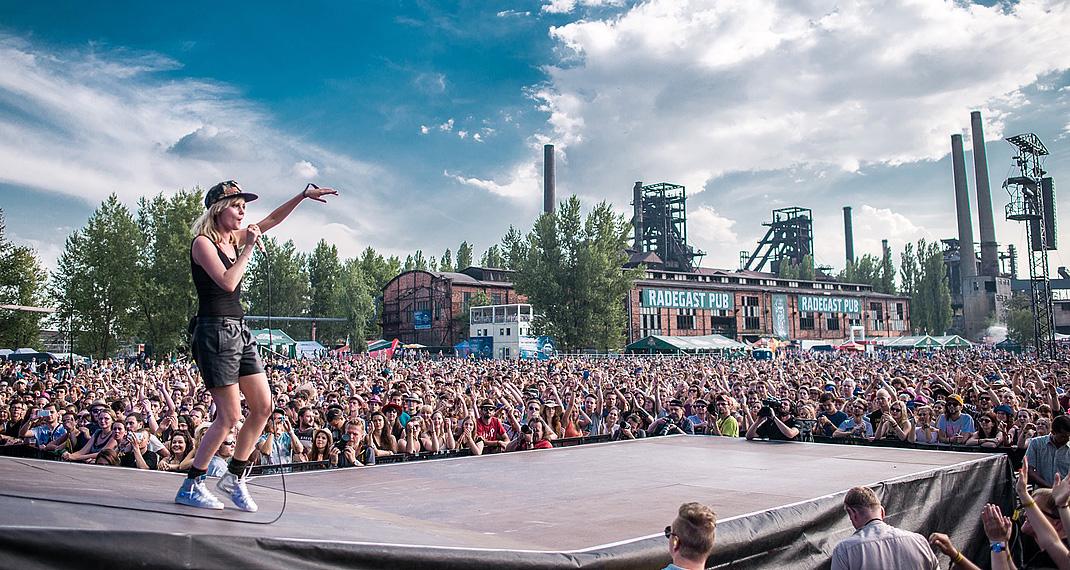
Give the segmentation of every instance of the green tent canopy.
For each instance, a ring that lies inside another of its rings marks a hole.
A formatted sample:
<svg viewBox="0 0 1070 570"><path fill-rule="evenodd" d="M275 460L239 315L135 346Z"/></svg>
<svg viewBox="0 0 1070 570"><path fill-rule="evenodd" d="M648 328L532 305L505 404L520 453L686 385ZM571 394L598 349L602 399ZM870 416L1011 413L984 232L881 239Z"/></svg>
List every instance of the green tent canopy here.
<svg viewBox="0 0 1070 570"><path fill-rule="evenodd" d="M887 339L883 339L878 341L879 346L889 349L932 349L944 347L938 339L928 335L922 335L920 336L906 336Z"/></svg>
<svg viewBox="0 0 1070 570"><path fill-rule="evenodd" d="M733 340L721 335L685 336L651 335L630 344L626 348L626 352L633 353L675 353L686 352L690 353L731 351L738 350L745 350L748 345Z"/></svg>
<svg viewBox="0 0 1070 570"><path fill-rule="evenodd" d="M944 335L942 336L932 337L939 342L943 348L967 348L973 346L973 343L958 335Z"/></svg>
<svg viewBox="0 0 1070 570"><path fill-rule="evenodd" d="M258 346L263 347L276 353L292 358L296 357L297 342L283 331L279 329L252 329L251 333L254 340Z"/></svg>

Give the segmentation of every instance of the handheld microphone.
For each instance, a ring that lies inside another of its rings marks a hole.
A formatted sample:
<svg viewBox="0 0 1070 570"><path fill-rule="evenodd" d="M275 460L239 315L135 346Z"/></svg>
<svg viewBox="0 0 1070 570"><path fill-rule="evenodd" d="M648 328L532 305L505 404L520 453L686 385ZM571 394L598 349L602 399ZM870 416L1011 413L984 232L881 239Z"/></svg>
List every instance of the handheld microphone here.
<svg viewBox="0 0 1070 570"><path fill-rule="evenodd" d="M258 249L261 253L266 255L267 253L266 248L262 241L258 237L257 241L255 243Z"/></svg>

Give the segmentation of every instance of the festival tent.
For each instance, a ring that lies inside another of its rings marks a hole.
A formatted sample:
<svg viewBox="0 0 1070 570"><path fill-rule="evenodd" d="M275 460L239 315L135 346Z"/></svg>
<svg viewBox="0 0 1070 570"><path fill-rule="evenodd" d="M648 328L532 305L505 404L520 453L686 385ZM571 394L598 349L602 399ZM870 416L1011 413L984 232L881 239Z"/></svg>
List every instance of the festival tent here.
<svg viewBox="0 0 1070 570"><path fill-rule="evenodd" d="M836 350L845 351L850 351L865 352L865 345L858 342L850 341L836 346Z"/></svg>
<svg viewBox="0 0 1070 570"><path fill-rule="evenodd" d="M745 350L747 345L720 335L688 336L651 335L627 345L626 352L631 353L683 353L718 352L740 350Z"/></svg>
<svg viewBox="0 0 1070 570"><path fill-rule="evenodd" d="M944 335L942 336L932 337L939 342L943 348L968 348L974 345L973 343L958 335Z"/></svg>
<svg viewBox="0 0 1070 570"><path fill-rule="evenodd" d="M941 343L935 338L929 335L922 335L920 336L905 336L878 340L878 345L883 348L892 349L937 349L942 348Z"/></svg>
<svg viewBox="0 0 1070 570"><path fill-rule="evenodd" d="M995 344L995 348L1015 353L1022 353L1022 348L1021 344L1009 337L1004 340L1000 342Z"/></svg>
<svg viewBox="0 0 1070 570"><path fill-rule="evenodd" d="M299 358L317 358L327 354L327 348L317 341L298 341L296 344L296 351Z"/></svg>
<svg viewBox="0 0 1070 570"><path fill-rule="evenodd" d="M257 345L278 354L292 358L295 358L297 354L297 342L283 331L279 329L255 329L250 331L253 338Z"/></svg>
<svg viewBox="0 0 1070 570"><path fill-rule="evenodd" d="M380 340L367 341L367 351L370 352L376 351L388 348L391 346L391 342L384 339L378 339Z"/></svg>

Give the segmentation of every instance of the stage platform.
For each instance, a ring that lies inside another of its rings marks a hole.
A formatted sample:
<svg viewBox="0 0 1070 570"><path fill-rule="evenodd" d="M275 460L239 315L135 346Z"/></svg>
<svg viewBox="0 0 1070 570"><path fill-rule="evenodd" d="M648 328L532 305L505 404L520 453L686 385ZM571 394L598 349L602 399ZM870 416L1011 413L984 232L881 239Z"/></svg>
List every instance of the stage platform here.
<svg viewBox="0 0 1070 570"><path fill-rule="evenodd" d="M946 531L967 554L980 554L985 545L979 522L980 507L987 501L1009 506L1011 495L1010 469L1006 456L819 444L762 442L702 436L677 436L534 451L286 475L287 503L283 517L267 526L283 507L282 479L278 475L257 477L249 484L260 506L260 513L200 511L172 503L180 474L0 457L0 568L270 568L282 570L316 568L661 568L669 562L663 530L683 502L696 501L711 505L718 514L717 549L707 565L728 568L821 568L838 542L854 532L842 508L842 493L856 485L878 486L892 524L920 532Z"/></svg>

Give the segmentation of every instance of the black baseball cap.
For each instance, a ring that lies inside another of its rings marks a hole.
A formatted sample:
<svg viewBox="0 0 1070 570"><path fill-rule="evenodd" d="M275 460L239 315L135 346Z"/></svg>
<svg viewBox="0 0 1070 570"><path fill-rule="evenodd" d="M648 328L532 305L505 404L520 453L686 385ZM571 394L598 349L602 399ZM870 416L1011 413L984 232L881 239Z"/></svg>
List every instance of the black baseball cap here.
<svg viewBox="0 0 1070 570"><path fill-rule="evenodd" d="M258 199L258 195L243 191L236 181L228 180L217 184L207 191L204 199L205 209L209 208L215 203L223 199L239 197L244 198L247 203Z"/></svg>

